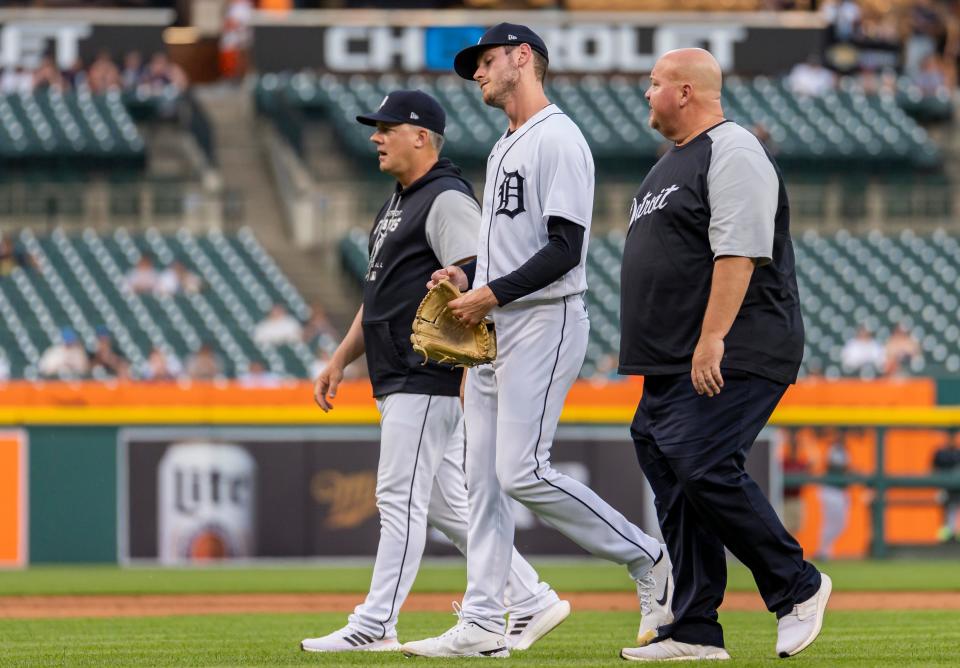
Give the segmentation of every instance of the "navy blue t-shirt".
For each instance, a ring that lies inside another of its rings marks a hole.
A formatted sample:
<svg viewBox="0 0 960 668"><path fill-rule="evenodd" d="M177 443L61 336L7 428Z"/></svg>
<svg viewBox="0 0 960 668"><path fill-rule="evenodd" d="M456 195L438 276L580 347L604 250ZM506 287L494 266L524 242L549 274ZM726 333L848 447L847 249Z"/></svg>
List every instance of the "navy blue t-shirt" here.
<svg viewBox="0 0 960 668"><path fill-rule="evenodd" d="M714 260L722 256L752 257L757 263L742 305L726 339L721 368L746 371L783 383L795 382L802 357L804 336L796 279L794 253L789 231L789 208L785 188L777 166L757 138L736 123L725 121L665 154L647 175L633 200L621 271L621 342L619 370L620 374L663 375L689 372L710 293Z"/></svg>

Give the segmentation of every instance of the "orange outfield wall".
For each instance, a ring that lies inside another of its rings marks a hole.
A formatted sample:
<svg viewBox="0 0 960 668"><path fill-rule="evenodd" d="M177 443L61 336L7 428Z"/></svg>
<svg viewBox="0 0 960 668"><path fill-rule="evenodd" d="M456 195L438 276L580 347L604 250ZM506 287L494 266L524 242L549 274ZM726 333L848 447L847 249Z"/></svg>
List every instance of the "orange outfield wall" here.
<svg viewBox="0 0 960 668"><path fill-rule="evenodd" d="M276 388L252 389L228 382L152 383L81 381L75 382L53 381L15 381L0 384L0 407L23 406L66 407L153 406L312 406L312 384L304 381L293 382ZM936 404L936 383L930 378L868 381L850 380L828 381L802 381L788 390L780 406L932 406ZM567 398L566 407L634 409L642 393L642 377L629 377L621 380L599 382L584 380L576 382ZM373 407L371 386L366 380L342 382L335 404L346 407Z"/></svg>
<svg viewBox="0 0 960 668"><path fill-rule="evenodd" d="M23 446L23 435L18 432L0 432L0 567L24 565L26 558L26 488L25 448Z"/></svg>

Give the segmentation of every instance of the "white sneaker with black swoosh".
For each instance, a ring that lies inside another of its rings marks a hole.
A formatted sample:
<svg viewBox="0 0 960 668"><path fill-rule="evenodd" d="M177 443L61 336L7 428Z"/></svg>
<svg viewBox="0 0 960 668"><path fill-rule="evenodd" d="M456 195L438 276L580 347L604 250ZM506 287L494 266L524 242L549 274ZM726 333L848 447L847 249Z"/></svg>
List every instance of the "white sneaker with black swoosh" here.
<svg viewBox="0 0 960 668"><path fill-rule="evenodd" d="M672 601L674 590L674 583L672 573L672 566L666 546L661 544L662 556L646 574L637 581L637 590L642 616L637 638L638 647L642 647L653 641L657 636L659 627L673 622Z"/></svg>
<svg viewBox="0 0 960 668"><path fill-rule="evenodd" d="M401 645L395 637L391 638L377 639L370 635L349 626L322 637L304 639L301 643L301 650L309 652L334 652L365 651L376 652L399 651Z"/></svg>

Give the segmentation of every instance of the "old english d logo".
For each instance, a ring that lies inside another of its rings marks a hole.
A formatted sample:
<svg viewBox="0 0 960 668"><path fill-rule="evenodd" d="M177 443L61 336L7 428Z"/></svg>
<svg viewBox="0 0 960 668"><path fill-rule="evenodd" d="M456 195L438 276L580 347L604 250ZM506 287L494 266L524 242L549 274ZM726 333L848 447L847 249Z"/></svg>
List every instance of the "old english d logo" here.
<svg viewBox="0 0 960 668"><path fill-rule="evenodd" d="M508 172L504 169L503 172L504 178L498 188L498 207L495 212L498 215L503 214L508 216L512 219L519 214L525 212L524 201L524 183L525 179L520 175L518 171Z"/></svg>

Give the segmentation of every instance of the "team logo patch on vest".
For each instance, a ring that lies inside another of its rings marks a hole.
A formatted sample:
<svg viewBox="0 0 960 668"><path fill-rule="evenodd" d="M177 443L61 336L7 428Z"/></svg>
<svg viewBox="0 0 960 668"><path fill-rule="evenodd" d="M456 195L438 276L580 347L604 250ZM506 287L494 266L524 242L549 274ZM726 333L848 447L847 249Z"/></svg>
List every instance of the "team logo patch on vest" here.
<svg viewBox="0 0 960 668"><path fill-rule="evenodd" d="M498 215L503 214L508 216L512 219L521 213L525 212L524 199L524 177L520 175L518 171L508 172L503 169L504 179L498 187L498 207L495 212Z"/></svg>

